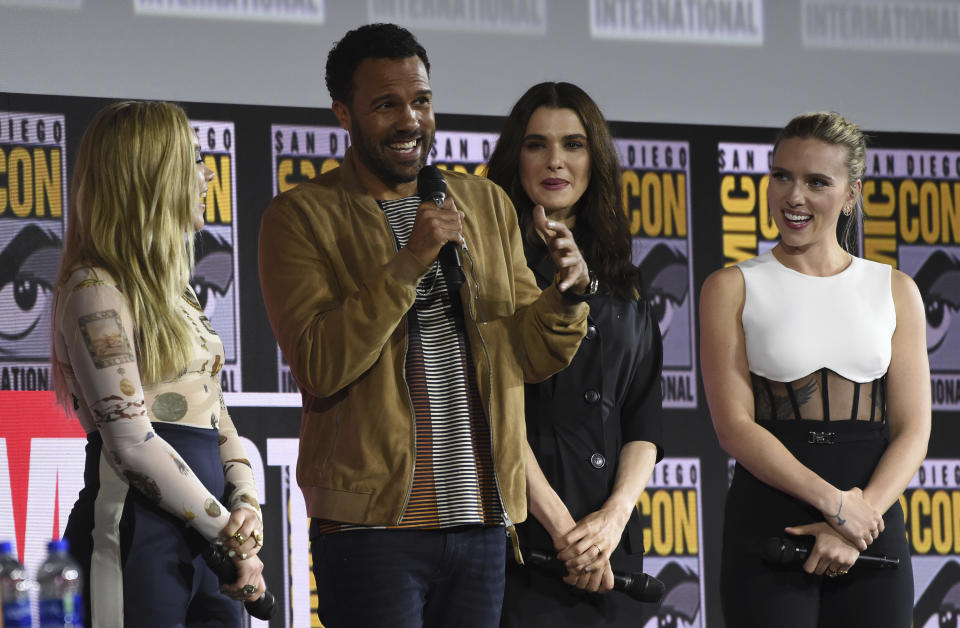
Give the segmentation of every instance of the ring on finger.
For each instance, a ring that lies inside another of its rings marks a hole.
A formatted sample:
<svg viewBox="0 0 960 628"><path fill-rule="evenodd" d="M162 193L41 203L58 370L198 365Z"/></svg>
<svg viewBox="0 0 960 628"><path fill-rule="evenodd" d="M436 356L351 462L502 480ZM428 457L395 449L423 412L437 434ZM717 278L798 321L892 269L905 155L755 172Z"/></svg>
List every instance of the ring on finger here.
<svg viewBox="0 0 960 628"><path fill-rule="evenodd" d="M595 547L597 551L597 555L599 556L603 554L603 549L602 551L601 547L597 544L592 545Z"/></svg>
<svg viewBox="0 0 960 628"><path fill-rule="evenodd" d="M246 599L253 595L256 591L257 587L251 584L247 584L242 587L241 592L243 598Z"/></svg>
<svg viewBox="0 0 960 628"><path fill-rule="evenodd" d="M251 533L253 538L256 546L258 547L262 546L263 542L263 533L257 530L255 530Z"/></svg>
<svg viewBox="0 0 960 628"><path fill-rule="evenodd" d="M245 539L243 535L239 532L234 533L231 538L239 545L243 544Z"/></svg>

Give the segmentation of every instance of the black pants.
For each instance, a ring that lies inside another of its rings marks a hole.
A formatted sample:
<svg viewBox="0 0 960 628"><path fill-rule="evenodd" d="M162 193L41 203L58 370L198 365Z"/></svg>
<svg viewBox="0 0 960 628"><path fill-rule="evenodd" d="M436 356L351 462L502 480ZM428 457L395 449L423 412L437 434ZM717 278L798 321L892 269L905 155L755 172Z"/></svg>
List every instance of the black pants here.
<svg viewBox="0 0 960 628"><path fill-rule="evenodd" d="M504 585L504 527L466 526L437 530L370 529L321 534L311 525L311 547L318 599L317 614L325 628L494 628L499 621Z"/></svg>
<svg viewBox="0 0 960 628"><path fill-rule="evenodd" d="M856 564L847 575L831 578L806 574L799 565L769 566L762 561L762 544L770 537L784 536L784 527L823 521L823 515L811 507L761 482L738 464L726 503L721 571L721 600L727 628L851 628L864 627L907 628L911 626L913 610L913 578L902 509L897 502L884 514L885 530L869 547L866 552L898 557L901 565L896 570L881 570ZM842 490L865 486L887 444L885 432L877 426L861 422L831 423L829 429L845 435L845 439L833 445L805 443L804 424L814 423L816 431L824 431L824 422L784 421L785 425L771 429L801 462Z"/></svg>

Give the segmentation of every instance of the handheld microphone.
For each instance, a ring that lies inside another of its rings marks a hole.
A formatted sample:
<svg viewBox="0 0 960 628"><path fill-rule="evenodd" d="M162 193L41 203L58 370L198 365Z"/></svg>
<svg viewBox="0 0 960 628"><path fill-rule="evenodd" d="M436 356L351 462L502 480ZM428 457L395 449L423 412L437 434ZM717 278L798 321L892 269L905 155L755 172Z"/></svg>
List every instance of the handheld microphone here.
<svg viewBox="0 0 960 628"><path fill-rule="evenodd" d="M435 165L425 165L420 170L417 179L418 196L423 200L429 199L434 201L438 207L445 202L447 185L442 173ZM449 290L456 293L465 280L463 271L456 242L447 242L442 246L438 257L440 266Z"/></svg>
<svg viewBox="0 0 960 628"><path fill-rule="evenodd" d="M202 549L201 554L205 562L216 575L221 582L232 583L237 580L237 571L232 559L225 555L220 547L212 544L208 544ZM252 616L265 621L269 620L276 614L276 605L274 595L267 589L258 599L251 601L245 601L244 605L248 613Z"/></svg>
<svg viewBox="0 0 960 628"><path fill-rule="evenodd" d="M663 582L654 577L644 573L634 572L635 573L613 571L614 583L613 590L625 593L634 599L641 602L654 603L660 602L665 592L665 586ZM524 556L527 562L538 568L561 578L567 575L567 570L563 562L548 553L536 550L529 550L524 552Z"/></svg>
<svg viewBox="0 0 960 628"><path fill-rule="evenodd" d="M807 559L813 544L786 537L771 537L763 544L762 557L765 562L772 565L786 565L802 563ZM867 566L878 569L897 569L900 562L899 558L882 555L861 554L855 562L856 565Z"/></svg>

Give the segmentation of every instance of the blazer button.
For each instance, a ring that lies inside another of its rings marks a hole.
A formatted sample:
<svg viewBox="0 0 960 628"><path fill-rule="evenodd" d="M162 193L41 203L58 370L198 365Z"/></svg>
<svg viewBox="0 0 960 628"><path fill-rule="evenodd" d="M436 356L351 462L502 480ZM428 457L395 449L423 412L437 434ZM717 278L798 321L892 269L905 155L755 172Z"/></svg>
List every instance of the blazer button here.
<svg viewBox="0 0 960 628"><path fill-rule="evenodd" d="M584 400L589 404L593 404L597 403L600 399L600 394L595 390L589 390L584 393Z"/></svg>
<svg viewBox="0 0 960 628"><path fill-rule="evenodd" d="M585 337L586 340L593 340L597 337L598 333L597 327L594 325L589 325L586 332Z"/></svg>
<svg viewBox="0 0 960 628"><path fill-rule="evenodd" d="M597 469L601 469L605 467L606 462L605 458L602 454L598 453L593 453L590 458L590 462L593 467Z"/></svg>

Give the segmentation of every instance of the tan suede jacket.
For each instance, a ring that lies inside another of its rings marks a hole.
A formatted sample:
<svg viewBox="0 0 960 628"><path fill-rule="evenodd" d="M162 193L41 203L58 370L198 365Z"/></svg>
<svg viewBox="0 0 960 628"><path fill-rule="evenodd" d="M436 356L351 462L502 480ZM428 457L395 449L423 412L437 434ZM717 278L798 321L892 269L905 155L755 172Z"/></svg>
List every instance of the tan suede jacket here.
<svg viewBox="0 0 960 628"><path fill-rule="evenodd" d="M384 213L358 180L350 149L342 165L275 198L262 219L259 246L260 281L270 323L302 393L303 407L297 475L310 516L365 525L395 525L401 520L411 491L415 457L415 418L405 377L406 313L414 305L417 281L428 271L408 250L399 251ZM470 255L461 255L467 280L460 292L483 407L490 426L496 482L509 524L526 519L524 451L523 383L540 381L568 365L586 330L587 305L568 305L554 286L541 293L526 264L514 208L502 190L484 178L447 171L448 193L464 214L463 231Z"/></svg>

